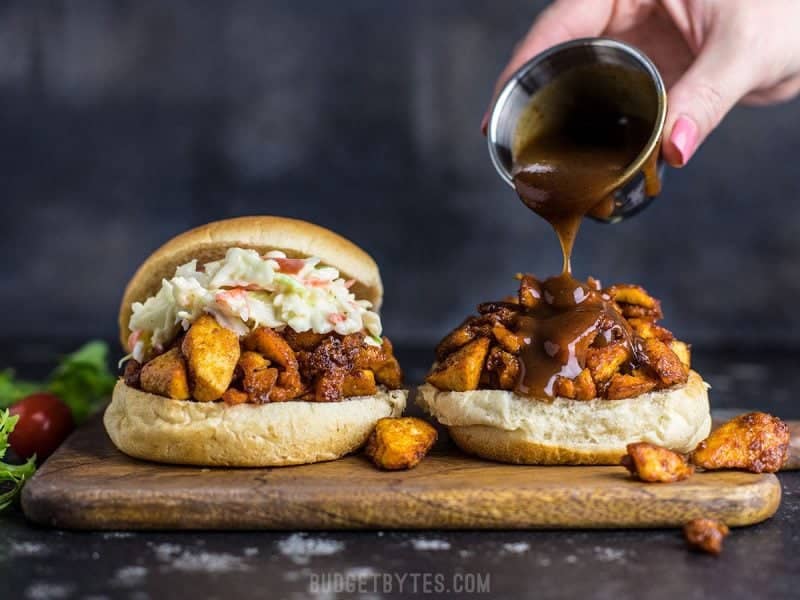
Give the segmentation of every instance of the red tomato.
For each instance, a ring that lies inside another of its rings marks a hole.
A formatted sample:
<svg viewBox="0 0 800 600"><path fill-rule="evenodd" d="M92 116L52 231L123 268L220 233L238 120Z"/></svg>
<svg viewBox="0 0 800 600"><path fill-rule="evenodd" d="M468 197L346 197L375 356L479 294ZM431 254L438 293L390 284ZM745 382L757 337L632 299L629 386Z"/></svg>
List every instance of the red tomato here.
<svg viewBox="0 0 800 600"><path fill-rule="evenodd" d="M10 407L10 414L19 415L19 419L14 430L9 437L10 446L19 457L26 459L36 453L39 463L52 454L74 428L74 424L71 411L63 401L54 394L46 393L35 393L21 400Z"/></svg>

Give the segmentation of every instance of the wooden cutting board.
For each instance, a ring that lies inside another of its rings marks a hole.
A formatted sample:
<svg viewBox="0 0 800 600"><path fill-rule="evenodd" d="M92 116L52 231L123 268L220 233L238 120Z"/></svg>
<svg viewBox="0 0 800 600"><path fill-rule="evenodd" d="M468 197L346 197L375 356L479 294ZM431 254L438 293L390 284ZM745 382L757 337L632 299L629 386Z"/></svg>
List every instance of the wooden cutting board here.
<svg viewBox="0 0 800 600"><path fill-rule="evenodd" d="M115 450L98 418L73 434L25 486L22 501L26 516L37 523L61 528L90 529L320 529L442 528L479 529L674 527L696 517L714 517L734 526L757 523L775 514L782 491L776 476L733 472L699 473L686 481L672 484L649 484L633 481L622 467L535 467L504 465L467 457L446 441L412 471L382 473L359 455L331 462L312 465L267 469L213 469L160 465L132 459Z"/></svg>

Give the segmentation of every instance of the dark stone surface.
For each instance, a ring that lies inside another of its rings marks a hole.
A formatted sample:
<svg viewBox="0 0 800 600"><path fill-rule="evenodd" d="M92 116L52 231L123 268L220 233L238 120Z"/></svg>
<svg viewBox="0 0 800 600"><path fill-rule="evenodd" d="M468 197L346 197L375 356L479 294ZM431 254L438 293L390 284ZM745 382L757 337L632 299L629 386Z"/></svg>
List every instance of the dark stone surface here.
<svg viewBox="0 0 800 600"><path fill-rule="evenodd" d="M406 597L428 590L427 597L463 597L456 587L488 582L490 591L474 597L513 598L704 599L796 598L800 575L796 558L800 550L800 473L780 473L784 496L777 516L762 524L732 531L719 558L688 552L679 530L612 531L228 532L94 533L45 530L28 525L16 509L0 515L0 597L39 599L84 598L118 598L138 600L168 598L361 598ZM712 399L715 409L740 407L764 409L786 418L800 418L800 408L794 401L800 382L796 354L775 352L764 354L696 351L696 366L713 386ZM399 348L411 382L419 382L429 359L428 351ZM313 585L336 581L351 593L336 594ZM34 373L38 368L32 362L22 367Z"/></svg>
<svg viewBox="0 0 800 600"><path fill-rule="evenodd" d="M219 533L88 533L40 531L26 526L18 513L0 516L4 535L0 545L0 574L9 598L265 598L276 599L353 597L358 598L406 597L414 595L411 581L416 573L419 597L533 598L672 599L709 599L796 598L800 580L796 560L800 539L797 517L800 506L800 473L781 475L785 497L778 515L765 524L732 531L719 558L688 552L678 530L626 531L454 532L399 532ZM490 593L471 595L424 593L422 573L441 578L444 587L429 590L455 590L457 574L488 578ZM313 581L338 574L354 585L364 585L351 594L314 593ZM294 551L307 545L316 556L304 557ZM383 575L394 577L392 588L383 588ZM397 580L406 574L403 588Z"/></svg>
<svg viewBox="0 0 800 600"><path fill-rule="evenodd" d="M0 180L3 184L0 225L0 310L4 335L25 335L37 331L68 337L114 335L116 308L125 282L147 254L173 234L209 220L251 213L274 213L310 219L339 231L371 251L382 267L387 290L385 329L397 341L429 344L479 302L512 291L516 270L552 275L560 263L556 239L545 223L528 212L492 169L478 125L496 77L512 47L545 2L531 0L370 2L313 0L300 3L239 0L214 3L144 1L36 3L12 0L0 6ZM686 170L669 173L664 196L638 217L613 228L587 223L579 239L574 262L579 275L640 283L663 300L670 326L693 342L797 343L800 315L794 307L800 286L796 265L800 250L800 182L795 164L800 144L800 103L790 103L772 109L736 109Z"/></svg>

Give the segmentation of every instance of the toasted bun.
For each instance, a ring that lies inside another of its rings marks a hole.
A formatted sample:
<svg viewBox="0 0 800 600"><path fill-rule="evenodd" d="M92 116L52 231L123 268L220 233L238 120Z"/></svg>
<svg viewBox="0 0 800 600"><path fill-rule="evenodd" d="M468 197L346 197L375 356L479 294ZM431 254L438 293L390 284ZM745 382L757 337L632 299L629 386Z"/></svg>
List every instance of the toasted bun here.
<svg viewBox="0 0 800 600"><path fill-rule="evenodd" d="M459 447L466 452L497 461L522 464L619 464L628 443L647 441L682 453L690 452L710 431L711 423L707 385L696 372L692 371L686 384L621 400L600 399L585 401L557 398L551 403L528 399L507 391L495 390L480 390L465 392L441 392L429 384L419 387L417 403L448 428L452 438Z"/></svg>
<svg viewBox="0 0 800 600"><path fill-rule="evenodd" d="M367 253L350 241L327 229L304 221L274 216L251 216L213 222L188 231L175 237L156 250L139 268L127 286L120 307L118 321L122 346L127 349L128 327L132 312L132 302L142 302L158 291L164 278L172 278L177 267L195 259L201 264L222 258L230 247L240 247L265 252L272 250L284 251L289 257L319 257L324 264L338 269L343 278L356 280L352 290L357 298L372 302L376 310L380 308L383 292L382 283L377 265Z"/></svg>
<svg viewBox="0 0 800 600"><path fill-rule="evenodd" d="M400 415L405 407L407 390L382 391L373 396L353 398L331 403L296 401L258 405L244 404L229 406L221 402L203 402L174 400L130 388L121 379L114 389L112 400L104 415L104 423L111 440L120 450L133 457L166 463L211 466L256 467L296 465L336 459L356 450L363 444L380 418Z"/></svg>

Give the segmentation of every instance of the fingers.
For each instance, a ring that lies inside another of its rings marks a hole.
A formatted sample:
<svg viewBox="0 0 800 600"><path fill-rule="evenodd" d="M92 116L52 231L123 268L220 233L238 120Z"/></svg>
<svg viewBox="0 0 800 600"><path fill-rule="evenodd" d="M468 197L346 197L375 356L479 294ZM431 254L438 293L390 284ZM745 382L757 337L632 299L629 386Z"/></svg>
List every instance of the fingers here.
<svg viewBox="0 0 800 600"><path fill-rule="evenodd" d="M773 86L763 89L756 90L746 95L742 100L743 103L754 106L761 106L784 102L791 100L800 94L800 76L793 76L785 79Z"/></svg>
<svg viewBox="0 0 800 600"><path fill-rule="evenodd" d="M680 167L686 164L699 146L727 113L755 85L757 76L743 53L748 51L727 42L716 43L713 38L708 40L703 50L688 70L669 90L669 106L665 124L662 151L667 162L673 166ZM739 40L733 40L737 46Z"/></svg>
<svg viewBox="0 0 800 600"><path fill-rule="evenodd" d="M491 101L481 123L481 130L485 136L490 111L496 97L502 87L514 72L531 58L549 47L568 40L599 35L605 30L613 10L614 0L557 0L542 12L524 38L515 48L511 59L501 73L496 83Z"/></svg>

